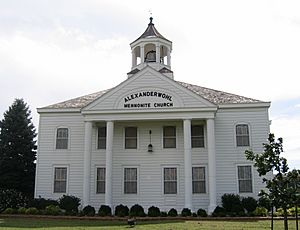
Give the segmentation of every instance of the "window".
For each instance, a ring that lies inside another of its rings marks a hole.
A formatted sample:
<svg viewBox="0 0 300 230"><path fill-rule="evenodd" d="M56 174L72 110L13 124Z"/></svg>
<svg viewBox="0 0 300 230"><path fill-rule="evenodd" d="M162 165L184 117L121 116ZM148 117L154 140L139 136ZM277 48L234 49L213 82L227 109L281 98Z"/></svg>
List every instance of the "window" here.
<svg viewBox="0 0 300 230"><path fill-rule="evenodd" d="M124 168L124 193L127 194L137 194L137 168Z"/></svg>
<svg viewBox="0 0 300 230"><path fill-rule="evenodd" d="M125 149L137 149L137 127L126 127L125 130Z"/></svg>
<svg viewBox="0 0 300 230"><path fill-rule="evenodd" d="M66 128L59 128L57 129L56 142L56 149L68 149L68 129Z"/></svg>
<svg viewBox="0 0 300 230"><path fill-rule="evenodd" d="M96 193L99 193L104 194L105 192L105 181L106 173L105 168L97 168L96 186Z"/></svg>
<svg viewBox="0 0 300 230"><path fill-rule="evenodd" d="M106 149L106 127L98 127L98 149Z"/></svg>
<svg viewBox="0 0 300 230"><path fill-rule="evenodd" d="M244 124L241 124L236 126L236 136L237 146L249 146L249 130L248 125Z"/></svg>
<svg viewBox="0 0 300 230"><path fill-rule="evenodd" d="M163 128L163 147L166 148L176 148L176 127L174 126L166 126L164 127Z"/></svg>
<svg viewBox="0 0 300 230"><path fill-rule="evenodd" d="M193 167L192 170L192 190L194 194L199 193L206 193L205 168L206 167Z"/></svg>
<svg viewBox="0 0 300 230"><path fill-rule="evenodd" d="M66 193L67 185L67 167L56 167L54 171L54 193Z"/></svg>
<svg viewBox="0 0 300 230"><path fill-rule="evenodd" d="M177 194L177 168L164 168L163 175L164 173L164 194Z"/></svg>
<svg viewBox="0 0 300 230"><path fill-rule="evenodd" d="M242 193L252 193L252 173L251 166L238 166L238 176L239 192Z"/></svg>
<svg viewBox="0 0 300 230"><path fill-rule="evenodd" d="M192 125L191 130L191 142L192 148L203 147L204 147L204 129L203 125Z"/></svg>

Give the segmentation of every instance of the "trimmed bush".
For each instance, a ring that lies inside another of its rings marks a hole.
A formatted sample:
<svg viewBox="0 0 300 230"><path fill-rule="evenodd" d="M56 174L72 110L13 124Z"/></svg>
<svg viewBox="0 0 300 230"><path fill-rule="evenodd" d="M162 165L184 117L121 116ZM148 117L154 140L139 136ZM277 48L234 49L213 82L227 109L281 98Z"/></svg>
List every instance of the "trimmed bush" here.
<svg viewBox="0 0 300 230"><path fill-rule="evenodd" d="M78 208L80 204L80 198L74 196L68 195L63 195L59 200L59 207L64 210L66 211L66 215L76 215L78 212Z"/></svg>
<svg viewBox="0 0 300 230"><path fill-rule="evenodd" d="M226 215L226 211L223 207L217 206L213 212L212 215L214 217L225 217Z"/></svg>
<svg viewBox="0 0 300 230"><path fill-rule="evenodd" d="M227 213L239 213L244 211L240 198L241 197L237 194L224 194L222 197L222 205L224 209L225 209Z"/></svg>
<svg viewBox="0 0 300 230"><path fill-rule="evenodd" d="M37 215L39 213L38 209L34 207L32 207L28 208L25 212L25 214L30 215Z"/></svg>
<svg viewBox="0 0 300 230"><path fill-rule="evenodd" d="M16 214L17 212L18 211L12 208L7 208L1 213L6 214Z"/></svg>
<svg viewBox="0 0 300 230"><path fill-rule="evenodd" d="M54 215L52 216L60 215L62 211L61 210L59 207L60 206L55 205L57 206L53 205L50 205L46 207L45 210L45 214L48 215Z"/></svg>
<svg viewBox="0 0 300 230"><path fill-rule="evenodd" d="M167 217L168 216L167 212L162 211L161 213L161 217Z"/></svg>
<svg viewBox="0 0 300 230"><path fill-rule="evenodd" d="M169 216L174 217L178 216L177 210L173 208L169 210L168 215Z"/></svg>
<svg viewBox="0 0 300 230"><path fill-rule="evenodd" d="M115 207L115 215L119 217L124 217L129 215L129 209L128 207L121 204Z"/></svg>
<svg viewBox="0 0 300 230"><path fill-rule="evenodd" d="M187 208L183 208L181 212L181 216L185 217L190 216L192 215L191 210Z"/></svg>
<svg viewBox="0 0 300 230"><path fill-rule="evenodd" d="M17 211L18 214L25 214L27 209L24 207L20 207Z"/></svg>
<svg viewBox="0 0 300 230"><path fill-rule="evenodd" d="M160 209L158 207L152 206L150 208L149 206L148 212L148 216L151 217L157 217L161 215Z"/></svg>
<svg viewBox="0 0 300 230"><path fill-rule="evenodd" d="M100 216L111 216L112 214L110 206L105 205L101 205L99 209L98 214Z"/></svg>
<svg viewBox="0 0 300 230"><path fill-rule="evenodd" d="M266 208L262 207L257 207L254 212L254 215L257 216L267 216L268 214L268 210Z"/></svg>
<svg viewBox="0 0 300 230"><path fill-rule="evenodd" d="M242 207L247 210L248 213L250 213L254 211L256 209L257 205L257 201L252 197L243 197L241 203L242 201Z"/></svg>
<svg viewBox="0 0 300 230"><path fill-rule="evenodd" d="M200 208L199 210L198 208L197 215L200 217L207 217L208 216L206 210Z"/></svg>
<svg viewBox="0 0 300 230"><path fill-rule="evenodd" d="M41 198L36 198L34 199L33 199L29 202L28 206L30 207L34 207L38 209L39 210L45 210L47 206L54 205L54 206L58 206L59 204L60 203L56 200Z"/></svg>
<svg viewBox="0 0 300 230"><path fill-rule="evenodd" d="M143 207L137 204L133 205L130 209L129 214L129 216L134 217L142 217L146 216L144 211Z"/></svg>
<svg viewBox="0 0 300 230"><path fill-rule="evenodd" d="M192 213L192 217L197 217L197 214L196 213Z"/></svg>
<svg viewBox="0 0 300 230"><path fill-rule="evenodd" d="M28 202L28 201L27 197L22 194L23 193L16 191L18 190L10 189L0 189L0 213L9 208L17 209L21 207L26 207Z"/></svg>
<svg viewBox="0 0 300 230"><path fill-rule="evenodd" d="M82 214L85 216L95 216L95 208L89 205L88 205L84 207L82 211Z"/></svg>

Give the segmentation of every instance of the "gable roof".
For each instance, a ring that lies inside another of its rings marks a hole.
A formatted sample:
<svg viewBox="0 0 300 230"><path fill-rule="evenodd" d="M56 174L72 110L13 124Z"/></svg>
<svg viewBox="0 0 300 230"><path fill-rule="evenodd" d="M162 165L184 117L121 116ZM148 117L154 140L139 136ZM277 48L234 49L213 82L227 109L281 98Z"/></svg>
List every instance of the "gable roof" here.
<svg viewBox="0 0 300 230"><path fill-rule="evenodd" d="M195 93L212 103L217 105L232 104L242 104L249 103L247 104L255 103L264 102L262 101L242 96L229 93L208 88L191 84L185 83L186 82L175 81L175 82L191 91ZM42 108L45 109L81 109L85 107L105 94L114 88L109 89L90 94L72 99L55 104L50 105Z"/></svg>
<svg viewBox="0 0 300 230"><path fill-rule="evenodd" d="M201 96L212 103L217 104L215 105L226 104L232 104L249 103L253 103L264 102L259 100L246 97L225 92L199 86L182 82L178 81L176 82L183 86L197 94Z"/></svg>
<svg viewBox="0 0 300 230"><path fill-rule="evenodd" d="M107 92L108 92L112 89L107 89L109 90L105 90L90 94L72 99L55 104L53 104L42 108L49 109L61 109L74 108L78 108L80 109L86 106L93 101L100 97Z"/></svg>

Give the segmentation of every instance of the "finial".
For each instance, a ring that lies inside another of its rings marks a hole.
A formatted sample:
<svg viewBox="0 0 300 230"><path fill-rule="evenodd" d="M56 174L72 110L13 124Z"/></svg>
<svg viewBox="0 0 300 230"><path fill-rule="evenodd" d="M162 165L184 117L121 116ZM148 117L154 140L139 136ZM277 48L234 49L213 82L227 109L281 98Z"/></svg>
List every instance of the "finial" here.
<svg viewBox="0 0 300 230"><path fill-rule="evenodd" d="M153 25L152 20L153 22L153 18L152 17L148 18L150 19L150 21L149 25Z"/></svg>
<svg viewBox="0 0 300 230"><path fill-rule="evenodd" d="M153 25L152 20L153 22L152 11L151 9L149 10L150 18L149 17L150 21L149 25Z"/></svg>

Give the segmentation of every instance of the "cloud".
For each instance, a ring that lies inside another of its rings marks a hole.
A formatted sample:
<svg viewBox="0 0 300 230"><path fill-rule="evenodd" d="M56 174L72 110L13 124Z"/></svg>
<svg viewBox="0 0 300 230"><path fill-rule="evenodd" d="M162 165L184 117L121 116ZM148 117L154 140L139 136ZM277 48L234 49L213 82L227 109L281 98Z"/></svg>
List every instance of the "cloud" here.
<svg viewBox="0 0 300 230"><path fill-rule="evenodd" d="M287 158L288 159L288 163L292 163L293 165L293 161L297 161L300 162L300 142L299 144L300 136L300 115L296 116L291 116L285 115L287 116L276 117L272 119L271 131L275 134L276 138L281 137L283 138L283 142L284 152L283 156Z"/></svg>

